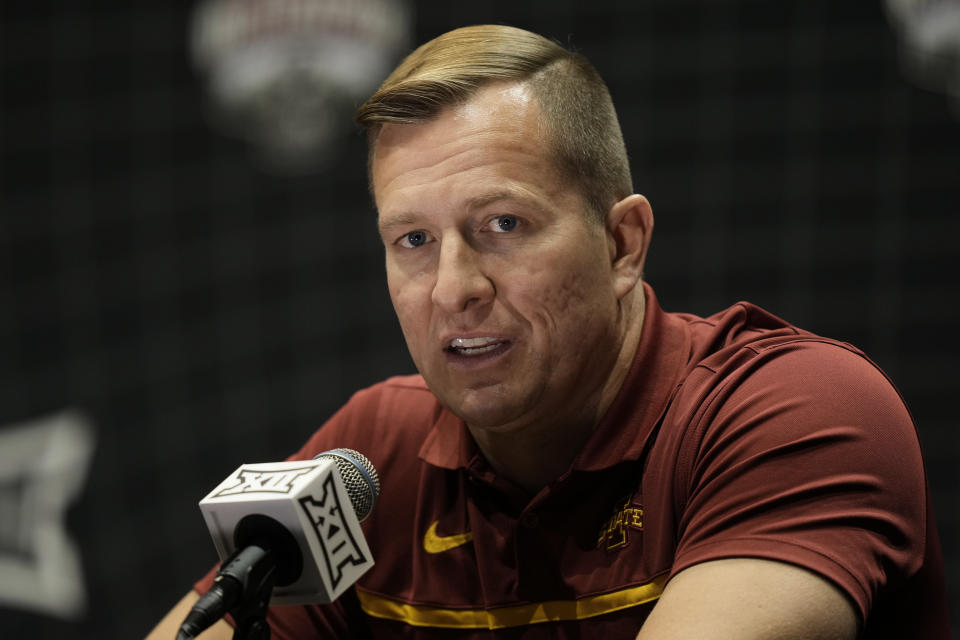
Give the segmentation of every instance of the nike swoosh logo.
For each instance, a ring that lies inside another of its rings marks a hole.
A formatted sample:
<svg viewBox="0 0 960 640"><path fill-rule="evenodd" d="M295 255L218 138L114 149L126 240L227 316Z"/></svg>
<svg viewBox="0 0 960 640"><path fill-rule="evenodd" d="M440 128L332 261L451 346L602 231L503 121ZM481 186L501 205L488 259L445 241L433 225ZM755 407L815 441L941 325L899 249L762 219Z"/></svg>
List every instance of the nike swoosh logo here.
<svg viewBox="0 0 960 640"><path fill-rule="evenodd" d="M440 536L435 532L439 521L435 521L429 528L424 536L423 543L425 551L432 554L440 553L457 547L472 541L473 537L472 532L465 533L447 536Z"/></svg>

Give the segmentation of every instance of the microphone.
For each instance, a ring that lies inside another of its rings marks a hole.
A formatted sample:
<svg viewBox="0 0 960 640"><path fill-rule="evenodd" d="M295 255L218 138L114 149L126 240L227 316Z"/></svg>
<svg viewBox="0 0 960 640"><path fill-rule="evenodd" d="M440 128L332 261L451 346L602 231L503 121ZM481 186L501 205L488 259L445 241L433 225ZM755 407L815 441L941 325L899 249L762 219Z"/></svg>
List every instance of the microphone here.
<svg viewBox="0 0 960 640"><path fill-rule="evenodd" d="M202 500L199 505L222 562L212 588L197 601L182 625L178 640L193 638L227 613L242 605L265 611L267 603L284 604L329 603L338 597L374 564L359 523L370 514L379 497L380 485L376 470L366 457L351 449L340 448L320 453L313 460L241 465Z"/></svg>

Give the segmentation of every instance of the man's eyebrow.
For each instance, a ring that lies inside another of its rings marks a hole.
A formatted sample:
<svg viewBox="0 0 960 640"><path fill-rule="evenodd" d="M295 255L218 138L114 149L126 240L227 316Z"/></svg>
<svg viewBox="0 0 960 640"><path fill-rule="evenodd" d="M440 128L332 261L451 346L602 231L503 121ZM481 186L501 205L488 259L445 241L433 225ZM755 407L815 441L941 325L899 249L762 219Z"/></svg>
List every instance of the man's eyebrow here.
<svg viewBox="0 0 960 640"><path fill-rule="evenodd" d="M509 189L505 189L483 194L470 199L466 203L467 209L471 211L482 208L490 204L503 200L510 200L538 208L542 208L540 201L532 195L528 194L521 190Z"/></svg>
<svg viewBox="0 0 960 640"><path fill-rule="evenodd" d="M414 212L401 212L403 213L391 214L385 220L382 216L378 221L378 229L382 232L398 227L407 226L414 224L418 221L419 217Z"/></svg>

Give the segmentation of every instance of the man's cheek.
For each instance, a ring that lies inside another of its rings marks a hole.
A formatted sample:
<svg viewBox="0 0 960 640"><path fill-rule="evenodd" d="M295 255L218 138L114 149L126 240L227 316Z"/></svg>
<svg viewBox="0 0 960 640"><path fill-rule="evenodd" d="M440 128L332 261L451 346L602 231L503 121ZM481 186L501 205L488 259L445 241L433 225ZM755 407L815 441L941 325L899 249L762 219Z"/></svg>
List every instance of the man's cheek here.
<svg viewBox="0 0 960 640"><path fill-rule="evenodd" d="M564 274L562 278L548 283L529 292L530 301L540 307L545 315L552 317L554 321L559 321L565 316L577 311L586 301L588 289L596 286L600 283L590 283L586 277L574 272Z"/></svg>

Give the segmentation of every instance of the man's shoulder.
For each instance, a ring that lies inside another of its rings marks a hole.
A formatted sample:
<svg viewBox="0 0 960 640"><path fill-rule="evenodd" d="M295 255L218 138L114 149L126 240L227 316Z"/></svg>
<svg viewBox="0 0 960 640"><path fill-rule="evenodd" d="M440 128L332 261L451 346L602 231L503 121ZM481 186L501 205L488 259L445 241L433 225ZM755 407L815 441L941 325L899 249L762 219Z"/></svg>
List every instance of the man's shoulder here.
<svg viewBox="0 0 960 640"><path fill-rule="evenodd" d="M677 389L668 417L674 432L695 450L704 441L729 437L731 444L746 438L755 443L767 442L772 448L822 432L845 432L845 436L863 443L859 456L887 455L891 442L914 450L918 448L915 426L903 399L890 377L860 349L846 342L825 337L797 327L750 303L739 303L714 316L689 321L694 338L687 370ZM838 447L822 447L821 454L829 456Z"/></svg>
<svg viewBox="0 0 960 640"><path fill-rule="evenodd" d="M362 420L366 428L383 427L395 430L399 428L424 428L432 425L443 408L420 375L403 375L392 377L355 392L338 414L352 422Z"/></svg>
<svg viewBox="0 0 960 640"><path fill-rule="evenodd" d="M443 409L419 374L392 377L357 391L350 398L308 441L296 456L302 458L311 457L320 451L338 447L355 448L374 460L378 453L403 451L415 457L424 439L433 427Z"/></svg>
<svg viewBox="0 0 960 640"><path fill-rule="evenodd" d="M757 357L783 354L795 349L811 350L826 356L826 361L832 360L831 355L838 358L838 350L851 355L869 366L874 366L861 350L848 343L820 335L799 327L755 304L742 301L705 318L686 314L676 314L686 321L691 337L690 368L703 367L715 372Z"/></svg>
<svg viewBox="0 0 960 640"><path fill-rule="evenodd" d="M426 383L422 376L418 374L400 375L390 377L376 384L371 388L378 388L404 390L415 390L424 391L428 393L432 396Z"/></svg>
<svg viewBox="0 0 960 640"><path fill-rule="evenodd" d="M722 310L705 317L700 317L689 314L677 314L685 319L694 337L695 347L703 350L716 349L731 345L741 344L774 338L788 338L809 333L764 308L750 302L740 301Z"/></svg>
<svg viewBox="0 0 960 640"><path fill-rule="evenodd" d="M707 318L685 316L691 339L689 360L674 401L674 409L683 408L691 420L695 414L702 420L708 408L745 402L756 409L804 400L819 408L819 414L841 414L863 404L849 399L869 397L904 414L904 424L913 424L902 410L903 401L893 382L864 352L847 342L822 336L796 326L753 304L741 302Z"/></svg>
<svg viewBox="0 0 960 640"><path fill-rule="evenodd" d="M377 420L386 419L396 420L398 417L425 412L432 414L440 408L436 398L420 375L402 375L389 378L355 392L343 409L353 411L374 412L374 416Z"/></svg>

